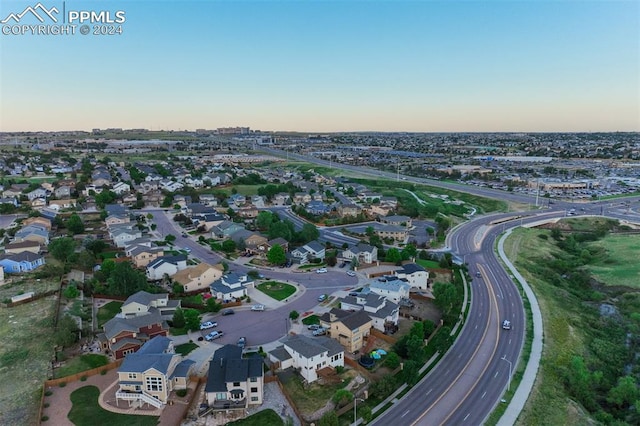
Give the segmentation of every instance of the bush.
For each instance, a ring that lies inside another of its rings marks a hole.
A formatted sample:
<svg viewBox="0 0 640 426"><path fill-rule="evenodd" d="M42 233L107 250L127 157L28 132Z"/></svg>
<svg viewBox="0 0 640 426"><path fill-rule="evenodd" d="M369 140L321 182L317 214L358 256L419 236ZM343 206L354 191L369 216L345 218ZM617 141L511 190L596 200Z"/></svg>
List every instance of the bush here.
<svg viewBox="0 0 640 426"><path fill-rule="evenodd" d="M185 397L187 395L188 391L188 389L180 389L176 391L176 395L179 397Z"/></svg>
<svg viewBox="0 0 640 426"><path fill-rule="evenodd" d="M51 390L46 390L44 394L46 396L51 396L53 393L53 391Z"/></svg>
<svg viewBox="0 0 640 426"><path fill-rule="evenodd" d="M64 387L65 387L67 383L65 382L63 382L59 384L59 387L63 388Z"/></svg>
<svg viewBox="0 0 640 426"><path fill-rule="evenodd" d="M50 418L47 416L42 416L41 419L41 421L45 422L46 421Z"/></svg>
<svg viewBox="0 0 640 426"><path fill-rule="evenodd" d="M44 403L43 406L45 408L47 408L51 405L48 403Z"/></svg>
<svg viewBox="0 0 640 426"><path fill-rule="evenodd" d="M102 375L106 375L107 374L107 370L103 370L99 373Z"/></svg>
<svg viewBox="0 0 640 426"><path fill-rule="evenodd" d="M87 380L87 376L83 376L80 378L80 382L81 381L83 382Z"/></svg>

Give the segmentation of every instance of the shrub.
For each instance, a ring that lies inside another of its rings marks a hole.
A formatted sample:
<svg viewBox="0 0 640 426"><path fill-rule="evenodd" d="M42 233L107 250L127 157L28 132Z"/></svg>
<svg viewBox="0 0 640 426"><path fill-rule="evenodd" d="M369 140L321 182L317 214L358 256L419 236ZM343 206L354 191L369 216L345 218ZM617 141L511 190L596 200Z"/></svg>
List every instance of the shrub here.
<svg viewBox="0 0 640 426"><path fill-rule="evenodd" d="M42 416L41 419L41 421L45 422L46 421L50 418L47 416Z"/></svg>
<svg viewBox="0 0 640 426"><path fill-rule="evenodd" d="M80 378L80 382L81 381L83 382L87 380L87 376L83 376Z"/></svg>
<svg viewBox="0 0 640 426"><path fill-rule="evenodd" d="M51 390L46 390L44 394L46 396L51 396L53 393L53 391Z"/></svg>
<svg viewBox="0 0 640 426"><path fill-rule="evenodd" d="M107 374L107 370L103 370L99 373L102 375L106 375Z"/></svg>
<svg viewBox="0 0 640 426"><path fill-rule="evenodd" d="M44 403L43 406L45 408L47 408L51 405L48 403Z"/></svg>
<svg viewBox="0 0 640 426"><path fill-rule="evenodd" d="M176 395L179 397L183 397L187 395L188 389L180 389L176 391Z"/></svg>
<svg viewBox="0 0 640 426"><path fill-rule="evenodd" d="M63 388L64 387L65 387L67 383L65 382L63 382L59 384L59 387Z"/></svg>

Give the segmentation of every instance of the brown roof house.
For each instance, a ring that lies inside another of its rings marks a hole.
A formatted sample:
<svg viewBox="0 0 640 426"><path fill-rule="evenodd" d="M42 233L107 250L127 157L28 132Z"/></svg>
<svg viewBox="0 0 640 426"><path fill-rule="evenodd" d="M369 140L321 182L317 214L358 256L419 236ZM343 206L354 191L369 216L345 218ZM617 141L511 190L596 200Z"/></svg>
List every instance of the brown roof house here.
<svg viewBox="0 0 640 426"><path fill-rule="evenodd" d="M352 353L361 349L365 345L365 340L369 335L372 325L372 320L364 310L360 310L356 312L351 312L335 308L320 317L320 325L328 329L328 336L338 341L345 349L345 351Z"/></svg>
<svg viewBox="0 0 640 426"><path fill-rule="evenodd" d="M192 292L207 289L215 281L222 277L223 273L222 269L204 262L203 262L195 266L187 268L178 272L172 276L173 281L182 285L185 292Z"/></svg>

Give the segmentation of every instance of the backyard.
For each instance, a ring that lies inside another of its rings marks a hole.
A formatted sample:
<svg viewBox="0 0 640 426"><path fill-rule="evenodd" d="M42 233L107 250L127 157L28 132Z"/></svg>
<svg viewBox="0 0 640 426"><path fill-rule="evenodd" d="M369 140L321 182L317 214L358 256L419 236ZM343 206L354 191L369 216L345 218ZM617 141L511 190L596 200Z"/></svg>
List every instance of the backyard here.
<svg viewBox="0 0 640 426"><path fill-rule="evenodd" d="M98 324L96 328L101 329L106 322L115 317L115 315L119 313L123 302L117 301L112 301L107 303L98 309L97 314L97 320Z"/></svg>
<svg viewBox="0 0 640 426"><path fill-rule="evenodd" d="M99 406L98 399L100 392L96 386L86 386L75 390L71 393L70 398L73 405L68 415L69 420L77 426L101 424L110 425L147 426L154 426L158 424L158 417L139 415L134 416L115 413L105 410Z"/></svg>
<svg viewBox="0 0 640 426"><path fill-rule="evenodd" d="M77 373L95 368L108 364L109 360L106 356L99 354L85 354L72 359L59 368L55 370L55 378L66 377Z"/></svg>
<svg viewBox="0 0 640 426"><path fill-rule="evenodd" d="M4 308L0 309L0 385L0 424L6 425L23 424L37 424L38 407L42 383L49 375L53 355L52 330L56 296L52 295L32 302L11 308Z"/></svg>
<svg viewBox="0 0 640 426"><path fill-rule="evenodd" d="M276 300L281 301L286 299L290 296L296 292L296 287L292 285L280 282L274 281L268 281L257 285L257 289Z"/></svg>
<svg viewBox="0 0 640 426"><path fill-rule="evenodd" d="M312 383L309 385L304 385L300 376L292 374L283 379L281 375L282 382L286 391L296 403L297 408L305 415L309 415L323 407L331 400L337 390L344 388L358 373L354 370L349 369L340 374L343 381L337 384L326 385L322 385L317 382Z"/></svg>
<svg viewBox="0 0 640 426"><path fill-rule="evenodd" d="M273 409L267 409L258 412L254 414L243 419L232 422L227 424L229 426L231 425L236 426L276 426L285 425L282 419Z"/></svg>
<svg viewBox="0 0 640 426"><path fill-rule="evenodd" d="M182 344L175 347L175 353L185 356L189 354L191 352L199 347L198 345L192 342L189 342Z"/></svg>

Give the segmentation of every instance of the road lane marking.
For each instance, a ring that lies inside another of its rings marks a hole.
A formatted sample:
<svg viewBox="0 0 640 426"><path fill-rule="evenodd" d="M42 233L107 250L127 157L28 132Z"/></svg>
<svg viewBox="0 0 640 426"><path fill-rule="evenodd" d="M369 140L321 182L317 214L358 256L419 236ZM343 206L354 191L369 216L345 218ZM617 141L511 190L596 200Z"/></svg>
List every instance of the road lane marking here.
<svg viewBox="0 0 640 426"><path fill-rule="evenodd" d="M468 413L464 418L463 421L466 421L470 415L472 413Z"/></svg>
<svg viewBox="0 0 640 426"><path fill-rule="evenodd" d="M484 392L483 393L481 397L481 399L485 399L484 398L487 392L486 391Z"/></svg>
<svg viewBox="0 0 640 426"><path fill-rule="evenodd" d="M410 411L411 410L407 410L404 414L403 413L401 417L405 417Z"/></svg>

